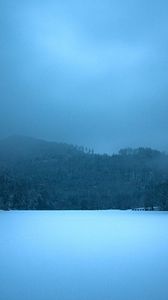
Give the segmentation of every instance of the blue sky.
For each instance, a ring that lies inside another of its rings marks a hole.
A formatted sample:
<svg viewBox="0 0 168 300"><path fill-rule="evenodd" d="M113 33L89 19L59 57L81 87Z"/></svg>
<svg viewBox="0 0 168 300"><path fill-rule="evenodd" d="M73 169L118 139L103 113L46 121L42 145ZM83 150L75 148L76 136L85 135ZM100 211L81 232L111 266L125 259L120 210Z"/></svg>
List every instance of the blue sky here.
<svg viewBox="0 0 168 300"><path fill-rule="evenodd" d="M0 35L0 137L15 134L29 135L50 140L62 141L92 147L98 152L105 152L112 153L123 147L149 146L163 150L168 150L167 134L168 128L167 114L168 108L168 22L167 14L168 6L167 1L123 1L97 1L38 1L0 0L1 22Z"/></svg>

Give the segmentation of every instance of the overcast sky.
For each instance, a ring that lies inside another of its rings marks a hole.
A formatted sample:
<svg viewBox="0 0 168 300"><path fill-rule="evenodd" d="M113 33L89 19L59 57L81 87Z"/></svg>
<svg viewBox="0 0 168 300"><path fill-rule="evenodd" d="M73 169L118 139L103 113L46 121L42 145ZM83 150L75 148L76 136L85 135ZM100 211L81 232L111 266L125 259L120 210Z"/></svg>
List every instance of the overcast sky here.
<svg viewBox="0 0 168 300"><path fill-rule="evenodd" d="M128 147L149 146L163 150L168 150L168 2L161 0L114 0L66 0L55 1L29 0L0 0L0 137L16 134L27 135L52 140L82 145L94 148L96 152L114 152L121 148Z"/></svg>

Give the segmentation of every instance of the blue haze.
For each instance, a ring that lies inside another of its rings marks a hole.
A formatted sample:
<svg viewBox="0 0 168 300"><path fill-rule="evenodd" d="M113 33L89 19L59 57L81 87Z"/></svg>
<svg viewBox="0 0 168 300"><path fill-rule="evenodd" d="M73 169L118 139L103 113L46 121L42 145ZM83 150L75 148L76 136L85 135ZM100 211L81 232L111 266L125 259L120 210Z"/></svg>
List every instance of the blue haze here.
<svg viewBox="0 0 168 300"><path fill-rule="evenodd" d="M0 111L0 137L16 134L29 135L50 140L64 141L69 143L80 144L95 148L96 152L107 152L111 153L123 147L149 146L163 150L168 150L167 138L168 124L167 118L168 106L168 23L167 13L168 7L167 1L163 0L158 1L106 0L83 1L79 0L42 1L0 0Z"/></svg>

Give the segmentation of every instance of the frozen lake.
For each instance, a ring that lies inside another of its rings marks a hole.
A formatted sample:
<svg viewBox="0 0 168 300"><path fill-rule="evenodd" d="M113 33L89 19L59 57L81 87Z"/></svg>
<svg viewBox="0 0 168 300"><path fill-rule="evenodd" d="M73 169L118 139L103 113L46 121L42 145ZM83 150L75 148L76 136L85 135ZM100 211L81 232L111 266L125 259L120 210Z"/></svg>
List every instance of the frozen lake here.
<svg viewBox="0 0 168 300"><path fill-rule="evenodd" d="M108 211L58 211L4 212L0 211L0 300L7 300L168 300L168 212Z"/></svg>

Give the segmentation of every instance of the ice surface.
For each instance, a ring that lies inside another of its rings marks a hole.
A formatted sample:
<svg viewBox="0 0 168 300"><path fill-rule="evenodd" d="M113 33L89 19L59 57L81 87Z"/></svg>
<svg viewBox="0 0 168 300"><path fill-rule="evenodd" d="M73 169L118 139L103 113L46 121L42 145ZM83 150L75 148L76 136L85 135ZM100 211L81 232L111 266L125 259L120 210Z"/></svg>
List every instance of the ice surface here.
<svg viewBox="0 0 168 300"><path fill-rule="evenodd" d="M168 300L168 213L158 212L112 211L54 211L4 212L0 211L0 300L7 300Z"/></svg>

